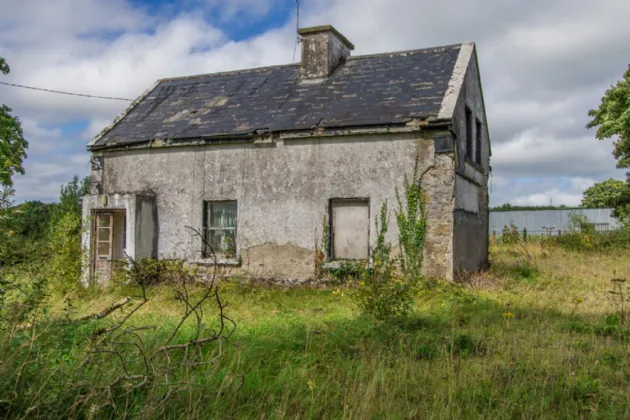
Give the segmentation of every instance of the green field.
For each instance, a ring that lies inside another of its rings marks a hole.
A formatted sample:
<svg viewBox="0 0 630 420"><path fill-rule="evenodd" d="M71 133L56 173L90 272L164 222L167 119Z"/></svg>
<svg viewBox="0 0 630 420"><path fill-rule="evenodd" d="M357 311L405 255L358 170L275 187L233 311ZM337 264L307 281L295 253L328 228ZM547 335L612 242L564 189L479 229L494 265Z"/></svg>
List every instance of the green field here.
<svg viewBox="0 0 630 420"><path fill-rule="evenodd" d="M3 330L0 351L0 414L12 418L241 418L427 419L460 418L517 419L528 418L630 418L630 370L628 365L630 328L626 328L609 294L612 278L630 278L630 253L576 253L534 243L491 246L492 270L460 280L462 284L440 283L419 293L412 314L397 322L377 322L357 311L350 286L283 288L226 281L221 284L221 298L228 304L224 311L238 325L229 339L204 344L199 354L195 345L185 357L200 363L181 363L184 351L173 353L173 373L156 371L153 385L133 388L140 380L111 385L123 373L145 375L147 366L133 345L120 344L122 354L106 353L93 354L93 363L81 364L90 350L98 349L99 329L110 327L128 315L139 299L140 289L127 287L50 297L39 322ZM130 317L124 328L148 327L137 331L147 355L172 332L185 308L168 285L148 288L149 301ZM70 325L59 324L68 312L71 319L97 312L125 296L132 296L132 303L102 319ZM201 335L217 326L216 307L213 301L206 301ZM196 334L197 322L191 316L172 343L185 343ZM190 287L191 297L200 296L201 287ZM153 368L165 360L148 361Z"/></svg>

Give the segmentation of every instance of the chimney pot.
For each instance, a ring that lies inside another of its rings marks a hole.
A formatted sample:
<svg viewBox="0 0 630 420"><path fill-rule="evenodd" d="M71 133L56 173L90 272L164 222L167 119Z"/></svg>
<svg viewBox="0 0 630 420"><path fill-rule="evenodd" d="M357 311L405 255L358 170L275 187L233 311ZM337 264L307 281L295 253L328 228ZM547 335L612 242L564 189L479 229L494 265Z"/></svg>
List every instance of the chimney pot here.
<svg viewBox="0 0 630 420"><path fill-rule="evenodd" d="M328 77L337 67L345 62L354 46L351 42L331 25L324 25L299 29L298 33L302 38L302 54L300 75L302 79L319 79Z"/></svg>

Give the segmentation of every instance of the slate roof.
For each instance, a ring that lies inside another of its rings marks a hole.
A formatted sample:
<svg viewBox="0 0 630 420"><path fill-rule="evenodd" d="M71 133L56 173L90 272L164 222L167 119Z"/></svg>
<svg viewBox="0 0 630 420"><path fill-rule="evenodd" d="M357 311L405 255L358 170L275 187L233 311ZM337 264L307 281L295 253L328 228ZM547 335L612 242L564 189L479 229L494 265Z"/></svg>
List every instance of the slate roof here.
<svg viewBox="0 0 630 420"><path fill-rule="evenodd" d="M300 64L295 64L239 71L160 80L150 92L136 101L113 127L96 138L93 147L138 143L154 139L191 139L221 137L237 137L261 131L277 132L310 129L318 127L331 128L401 124L413 118L426 118L438 114L462 44L402 52L352 57L323 82L299 81Z"/></svg>

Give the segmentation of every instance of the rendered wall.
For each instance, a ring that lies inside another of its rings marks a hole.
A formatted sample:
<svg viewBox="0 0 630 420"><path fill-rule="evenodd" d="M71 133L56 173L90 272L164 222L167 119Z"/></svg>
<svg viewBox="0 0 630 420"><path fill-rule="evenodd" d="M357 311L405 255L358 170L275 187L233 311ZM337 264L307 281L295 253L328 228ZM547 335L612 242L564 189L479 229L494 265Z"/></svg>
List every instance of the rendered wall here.
<svg viewBox="0 0 630 420"><path fill-rule="evenodd" d="M487 233L488 229L488 187L490 147L488 130L476 56L473 50L471 59L468 65L466 76L455 110L454 121L454 130L456 134L457 154L455 185L455 204L454 217L453 262L455 272L462 271L476 271L488 265L488 252L489 242ZM473 158L470 162L465 158L466 152L466 105L472 111L473 119ZM482 122L481 143L481 164L475 162L477 127L475 122L478 118Z"/></svg>
<svg viewBox="0 0 630 420"><path fill-rule="evenodd" d="M425 173L422 181L428 196L429 227L425 250L425 273L434 277L452 278L453 202L453 154L434 154L433 132L425 135L409 134L371 135L279 140L263 144L248 143L144 149L104 153L101 190L106 194L123 193L156 196L156 211L154 224L158 229L157 254L159 258L177 257L195 262L208 263L201 258L201 241L183 226L190 226L201 229L203 200L238 200L237 254L243 264L232 271L254 276L293 279L303 279L313 277L316 248L321 248L324 221L328 216L330 198L369 198L370 228L370 244L374 243L374 216L379 212L382 201L388 201L391 216L395 205L395 186L402 187L404 174L412 174L417 154L419 158L419 173ZM397 240L397 230L394 217L390 217L387 239L394 244Z"/></svg>

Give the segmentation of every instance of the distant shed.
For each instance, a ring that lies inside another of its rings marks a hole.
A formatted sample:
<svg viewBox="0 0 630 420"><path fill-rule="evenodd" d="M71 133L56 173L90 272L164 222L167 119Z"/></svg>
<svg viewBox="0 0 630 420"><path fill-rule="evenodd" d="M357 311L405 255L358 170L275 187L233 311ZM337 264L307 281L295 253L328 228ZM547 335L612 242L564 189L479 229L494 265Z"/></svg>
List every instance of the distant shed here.
<svg viewBox="0 0 630 420"><path fill-rule="evenodd" d="M620 227L619 221L612 216L613 208L595 208L593 209L574 209L540 210L498 211L490 211L489 220L489 227L490 233L494 232L501 234L504 226L509 226L513 222L520 232L526 229L529 234L539 234L548 232L545 228L553 228L550 232L555 235L560 231L565 231L569 228L570 218L572 213L582 214L587 217L589 221L595 225L596 230L601 231L615 230Z"/></svg>

